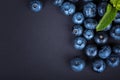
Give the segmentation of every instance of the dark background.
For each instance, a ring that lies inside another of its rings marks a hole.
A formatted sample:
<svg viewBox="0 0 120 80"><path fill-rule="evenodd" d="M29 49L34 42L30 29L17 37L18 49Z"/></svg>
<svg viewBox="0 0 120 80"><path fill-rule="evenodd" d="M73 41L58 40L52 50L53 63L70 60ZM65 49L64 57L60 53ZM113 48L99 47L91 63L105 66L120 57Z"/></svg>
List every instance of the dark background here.
<svg viewBox="0 0 120 80"><path fill-rule="evenodd" d="M39 13L34 13L29 10L27 6L27 4L29 0L1 0L0 3L0 80L120 80L120 67L119 67L112 69L108 68L105 72L99 74L92 71L90 67L86 67L82 72L76 73L72 71L69 67L69 63L68 65L69 60L75 56L82 54L82 52L74 50L73 46L72 48L72 43L73 37L71 34L71 28L73 24L72 25L71 17L64 16L60 11L59 9L52 5L52 2L48 0L44 1L44 6L43 10Z"/></svg>

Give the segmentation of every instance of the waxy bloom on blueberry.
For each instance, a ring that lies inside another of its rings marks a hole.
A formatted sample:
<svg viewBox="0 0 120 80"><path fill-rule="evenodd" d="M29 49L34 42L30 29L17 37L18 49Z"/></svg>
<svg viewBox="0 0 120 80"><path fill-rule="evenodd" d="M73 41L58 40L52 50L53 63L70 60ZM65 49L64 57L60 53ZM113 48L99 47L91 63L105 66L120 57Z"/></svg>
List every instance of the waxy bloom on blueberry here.
<svg viewBox="0 0 120 80"><path fill-rule="evenodd" d="M41 4L43 3L38 0L34 0L30 2L30 7L33 12L38 12L42 10L42 6L44 5Z"/></svg>
<svg viewBox="0 0 120 80"><path fill-rule="evenodd" d="M61 9L64 14L68 16L73 14L73 12L74 14L76 9L75 5L69 2L66 2L62 4Z"/></svg>
<svg viewBox="0 0 120 80"><path fill-rule="evenodd" d="M81 50L85 48L87 42L85 38L81 37L77 37L74 41L74 48L78 50Z"/></svg>
<svg viewBox="0 0 120 80"><path fill-rule="evenodd" d="M80 12L78 12L74 14L72 19L74 24L82 24L84 20L84 15Z"/></svg>
<svg viewBox="0 0 120 80"><path fill-rule="evenodd" d="M79 25L75 25L73 28L73 29L72 33L76 36L78 36L82 35L83 31L83 27Z"/></svg>
<svg viewBox="0 0 120 80"><path fill-rule="evenodd" d="M92 65L92 67L94 71L99 73L103 72L106 68L106 65L104 61L102 60L95 60Z"/></svg>
<svg viewBox="0 0 120 80"><path fill-rule="evenodd" d="M71 60L70 63L71 69L76 72L78 72L82 71L85 67L85 61L83 59L79 58L75 58Z"/></svg>

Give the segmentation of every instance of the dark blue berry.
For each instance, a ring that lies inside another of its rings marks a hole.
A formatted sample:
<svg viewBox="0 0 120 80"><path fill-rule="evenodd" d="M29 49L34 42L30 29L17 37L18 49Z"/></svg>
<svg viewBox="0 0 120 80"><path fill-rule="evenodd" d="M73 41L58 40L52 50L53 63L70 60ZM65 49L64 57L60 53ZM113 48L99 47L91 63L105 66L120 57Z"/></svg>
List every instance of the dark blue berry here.
<svg viewBox="0 0 120 80"><path fill-rule="evenodd" d="M93 62L92 66L94 71L100 73L104 71L106 69L106 65L104 61L102 60L97 60Z"/></svg>
<svg viewBox="0 0 120 80"><path fill-rule="evenodd" d="M119 11L116 16L115 20L113 21L116 23L120 23L120 11Z"/></svg>
<svg viewBox="0 0 120 80"><path fill-rule="evenodd" d="M107 2L101 2L98 6L98 13L101 17L102 16L105 14L107 5Z"/></svg>
<svg viewBox="0 0 120 80"><path fill-rule="evenodd" d="M84 4L83 12L86 18L87 17L92 18L96 16L96 5L94 3L91 2L87 3L85 6Z"/></svg>
<svg viewBox="0 0 120 80"><path fill-rule="evenodd" d="M65 0L54 0L53 4L57 6L61 6L64 1Z"/></svg>
<svg viewBox="0 0 120 80"><path fill-rule="evenodd" d="M86 19L84 22L84 24L85 28L90 29L95 29L97 25L97 21L94 19Z"/></svg>
<svg viewBox="0 0 120 80"><path fill-rule="evenodd" d="M42 10L42 2L39 1L39 0L35 0L30 2L30 7L33 12L38 12Z"/></svg>
<svg viewBox="0 0 120 80"><path fill-rule="evenodd" d="M105 59L109 57L111 53L111 47L109 46L104 46L99 50L98 54L100 58Z"/></svg>
<svg viewBox="0 0 120 80"><path fill-rule="evenodd" d="M74 14L74 13L76 9L75 5L69 2L67 2L63 3L63 5L61 7L62 12L66 15L68 16Z"/></svg>
<svg viewBox="0 0 120 80"><path fill-rule="evenodd" d="M110 56L109 57L107 60L107 64L111 67L117 67L120 63L120 57L117 55L113 55L113 54Z"/></svg>
<svg viewBox="0 0 120 80"><path fill-rule="evenodd" d="M108 40L108 35L107 34L103 32L99 32L98 34L97 32L94 38L95 42L98 44L105 44Z"/></svg>
<svg viewBox="0 0 120 80"><path fill-rule="evenodd" d="M70 0L68 0L75 3L80 1L78 0Z"/></svg>
<svg viewBox="0 0 120 80"><path fill-rule="evenodd" d="M120 40L120 25L115 25L117 26L114 26L111 30L110 34L112 38L116 40Z"/></svg>
<svg viewBox="0 0 120 80"><path fill-rule="evenodd" d="M76 36L78 36L82 35L83 31L83 30L82 26L78 25L75 25L73 28L73 29L72 33Z"/></svg>
<svg viewBox="0 0 120 80"><path fill-rule="evenodd" d="M120 55L120 45L115 45L113 48L113 52L119 55Z"/></svg>
<svg viewBox="0 0 120 80"><path fill-rule="evenodd" d="M81 50L85 48L87 42L85 38L81 37L77 37L74 41L74 48L78 50Z"/></svg>
<svg viewBox="0 0 120 80"><path fill-rule="evenodd" d="M94 45L87 45L85 50L85 54L90 58L96 57L98 51L96 46Z"/></svg>
<svg viewBox="0 0 120 80"><path fill-rule="evenodd" d="M91 40L94 36L94 32L95 31L91 30L86 29L83 34L83 35L87 40Z"/></svg>
<svg viewBox="0 0 120 80"><path fill-rule="evenodd" d="M78 72L82 71L85 67L85 61L83 59L79 58L75 58L71 60L70 63L71 69L76 72Z"/></svg>
<svg viewBox="0 0 120 80"><path fill-rule="evenodd" d="M82 24L84 20L84 17L82 13L80 12L78 12L74 14L72 19L74 24Z"/></svg>

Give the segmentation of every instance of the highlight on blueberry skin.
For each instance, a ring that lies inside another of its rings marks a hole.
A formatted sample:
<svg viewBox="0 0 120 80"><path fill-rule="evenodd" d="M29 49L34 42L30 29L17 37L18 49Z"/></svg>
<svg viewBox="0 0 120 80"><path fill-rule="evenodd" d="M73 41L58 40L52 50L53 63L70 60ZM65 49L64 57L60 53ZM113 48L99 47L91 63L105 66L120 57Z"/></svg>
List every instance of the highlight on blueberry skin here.
<svg viewBox="0 0 120 80"><path fill-rule="evenodd" d="M120 55L120 45L117 45L113 46L113 52L116 54Z"/></svg>
<svg viewBox="0 0 120 80"><path fill-rule="evenodd" d="M87 45L85 51L86 56L90 58L93 58L97 56L98 49L97 48L95 45Z"/></svg>
<svg viewBox="0 0 120 80"><path fill-rule="evenodd" d="M106 67L106 65L104 61L102 60L96 60L92 63L92 67L94 71L100 73L104 71L105 71Z"/></svg>
<svg viewBox="0 0 120 80"><path fill-rule="evenodd" d="M72 33L76 36L78 36L82 35L83 31L83 27L79 25L75 25L73 28Z"/></svg>
<svg viewBox="0 0 120 80"><path fill-rule="evenodd" d="M76 39L75 37L74 44L74 48L77 50L83 50L85 47L87 42L85 38L83 37L77 37Z"/></svg>
<svg viewBox="0 0 120 80"><path fill-rule="evenodd" d="M98 13L100 17L101 15L101 17L105 14L107 5L107 2L101 2L98 6Z"/></svg>
<svg viewBox="0 0 120 80"><path fill-rule="evenodd" d="M42 10L42 6L43 6L42 2L38 0L34 0L30 2L30 7L33 12L40 12Z"/></svg>
<svg viewBox="0 0 120 80"><path fill-rule="evenodd" d="M73 18L72 19L74 24L82 24L84 20L84 15L80 12L76 12L73 16Z"/></svg>
<svg viewBox="0 0 120 80"><path fill-rule="evenodd" d="M103 59L105 59L109 57L112 51L110 46L106 45L102 47L98 52L99 57Z"/></svg>
<svg viewBox="0 0 120 80"><path fill-rule="evenodd" d="M87 19L84 21L84 25L86 29L95 29L97 25L97 21L94 19Z"/></svg>
<svg viewBox="0 0 120 80"><path fill-rule="evenodd" d="M76 9L75 5L72 3L68 2L64 2L61 7L62 12L66 15L68 16L74 14Z"/></svg>
<svg viewBox="0 0 120 80"><path fill-rule="evenodd" d="M113 27L110 32L111 37L115 40L120 40L120 25L117 25Z"/></svg>
<svg viewBox="0 0 120 80"><path fill-rule="evenodd" d="M84 69L86 64L84 60L80 58L75 58L71 60L70 63L71 69L76 72L80 72Z"/></svg>
<svg viewBox="0 0 120 80"><path fill-rule="evenodd" d="M119 66L120 62L120 57L118 55L112 54L111 56L107 58L107 62L108 66L113 67L113 68Z"/></svg>
<svg viewBox="0 0 120 80"><path fill-rule="evenodd" d="M84 4L83 12L86 18L87 17L92 18L96 16L96 4L92 3L94 2L91 2L87 3L85 6Z"/></svg>
<svg viewBox="0 0 120 80"><path fill-rule="evenodd" d="M96 43L101 45L102 44L103 44L107 43L108 39L108 35L104 32L98 32L98 34L97 32L94 38L94 39Z"/></svg>
<svg viewBox="0 0 120 80"><path fill-rule="evenodd" d="M86 39L87 40L91 40L94 36L94 32L95 31L86 29L83 33L83 35Z"/></svg>
<svg viewBox="0 0 120 80"><path fill-rule="evenodd" d="M54 0L53 3L54 5L59 7L63 4L64 0Z"/></svg>

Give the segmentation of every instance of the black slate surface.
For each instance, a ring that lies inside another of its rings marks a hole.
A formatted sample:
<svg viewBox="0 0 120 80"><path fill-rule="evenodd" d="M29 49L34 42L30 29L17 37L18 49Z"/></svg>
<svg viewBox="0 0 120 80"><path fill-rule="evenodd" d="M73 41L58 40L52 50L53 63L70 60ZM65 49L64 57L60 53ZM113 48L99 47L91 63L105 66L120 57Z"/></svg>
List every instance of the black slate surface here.
<svg viewBox="0 0 120 80"><path fill-rule="evenodd" d="M104 72L99 74L92 71L90 67L86 67L82 72L76 73L74 72L69 68L68 61L75 56L83 54L82 52L74 50L73 46L72 48L73 42L72 44L73 37L71 34L71 28L73 24L72 25L71 17L64 16L60 11L59 9L52 5L51 1L49 0L44 1L44 6L43 10L39 13L34 13L29 10L27 6L27 2L30 0L1 0L0 5L0 80L120 80L120 76L119 71L120 73L120 67L115 68L113 69L109 68Z"/></svg>

